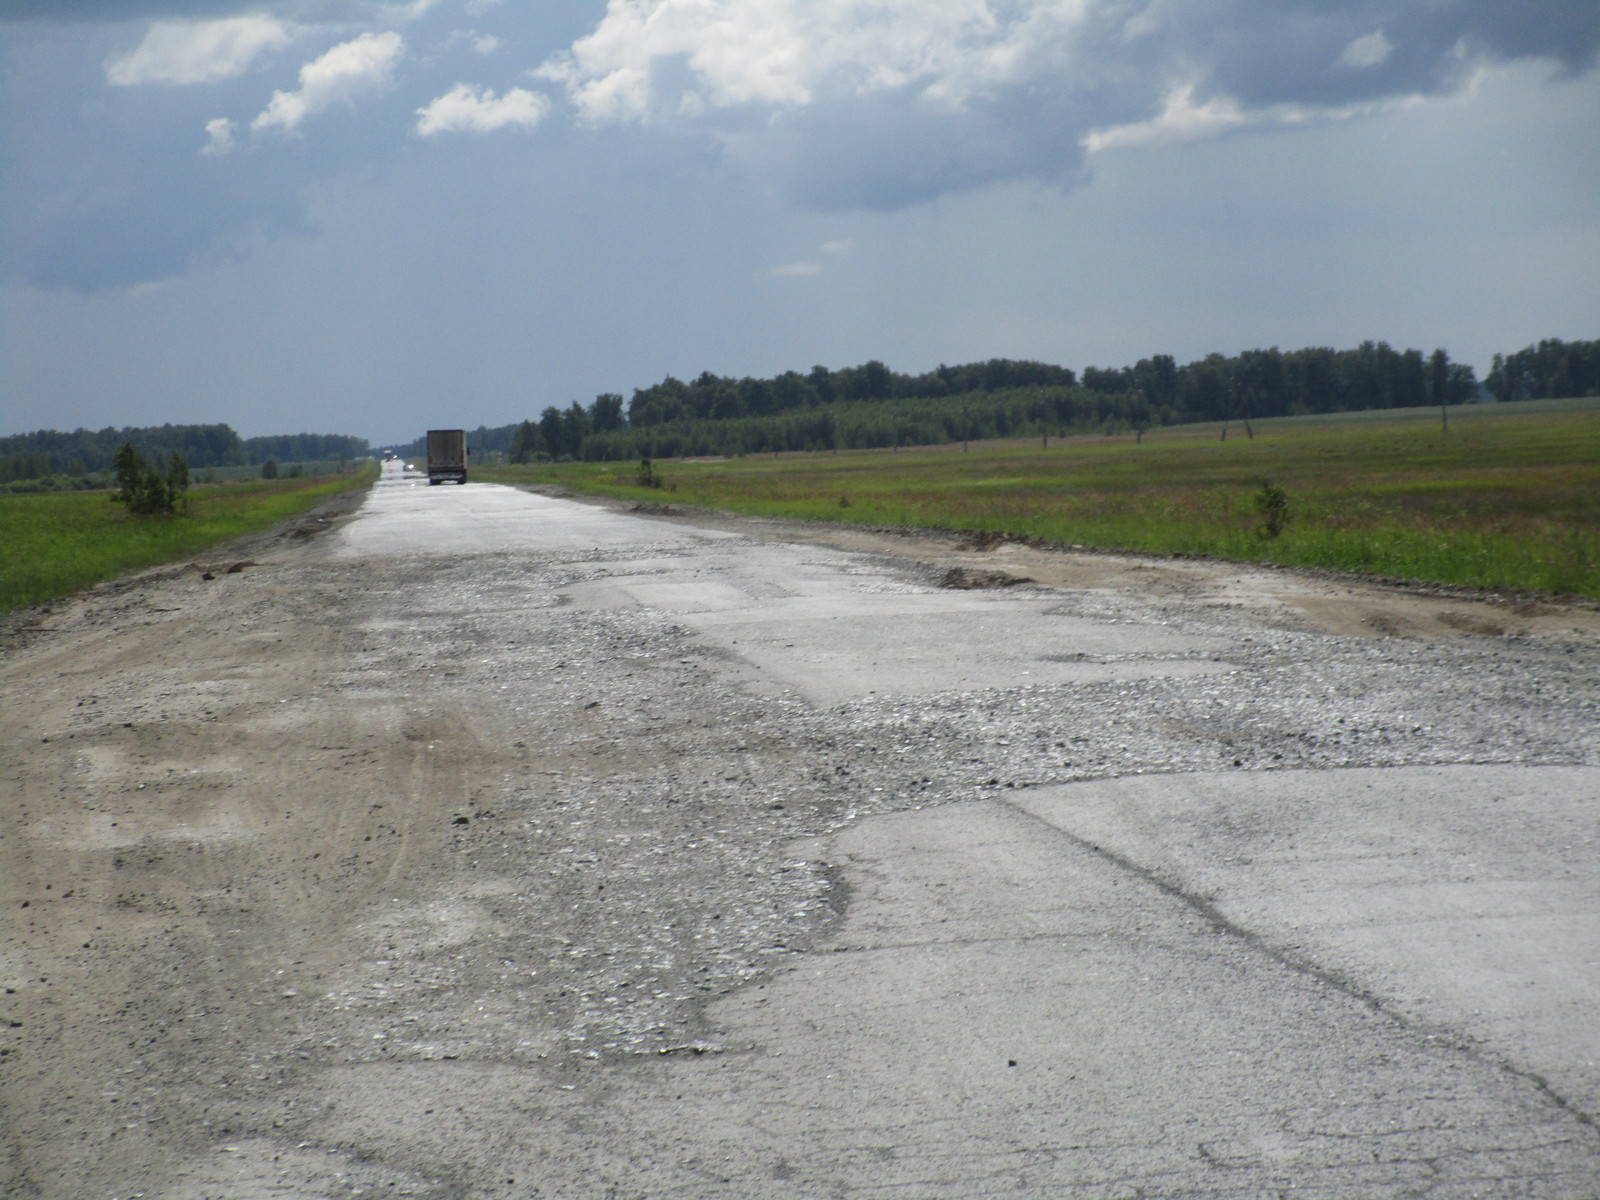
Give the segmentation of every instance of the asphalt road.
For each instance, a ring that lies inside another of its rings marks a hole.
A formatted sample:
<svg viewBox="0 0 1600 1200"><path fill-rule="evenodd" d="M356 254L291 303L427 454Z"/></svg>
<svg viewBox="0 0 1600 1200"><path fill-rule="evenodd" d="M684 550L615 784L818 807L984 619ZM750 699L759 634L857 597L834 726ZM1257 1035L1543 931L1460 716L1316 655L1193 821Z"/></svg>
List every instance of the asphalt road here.
<svg viewBox="0 0 1600 1200"><path fill-rule="evenodd" d="M791 540L770 529L639 515L486 485L422 488L390 478L351 522L224 579L181 575L58 613L59 633L0 662L7 689L57 679L56 696L3 726L25 815L4 843L8 910L77 891L70 927L106 955L83 954L61 929L12 920L4 961L19 1026L8 1074L9 1196L855 1197L1093 1196L1590 1197L1600 1194L1600 735L1600 646L1579 614L1570 632L1419 639L1344 636L1304 619L1315 607L1389 602L1302 581L1300 607L1237 601L1285 591L1284 576L1219 569L1213 584L941 589L950 562L1016 565L1023 559L932 543L892 555ZM102 995L71 1001L33 981L47 970ZM1486 628L1491 607L1455 600L1453 627ZM150 728L144 755L112 751ZM318 802L276 813L286 791ZM190 1063L173 1058L183 1015Z"/></svg>

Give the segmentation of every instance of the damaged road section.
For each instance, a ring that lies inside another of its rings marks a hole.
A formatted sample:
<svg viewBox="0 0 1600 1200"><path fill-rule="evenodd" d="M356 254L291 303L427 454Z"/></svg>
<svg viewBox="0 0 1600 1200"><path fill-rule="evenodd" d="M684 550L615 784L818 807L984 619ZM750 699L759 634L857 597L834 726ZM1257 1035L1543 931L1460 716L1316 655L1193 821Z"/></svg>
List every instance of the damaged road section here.
<svg viewBox="0 0 1600 1200"><path fill-rule="evenodd" d="M1332 633L1305 614L1359 606L1319 582L1282 604L1288 585L1223 566L1214 578L1105 567L1086 585L941 589L945 571L1050 577L1019 548L818 544L774 537L770 527L633 515L476 484L375 490L357 519L318 536L251 548L248 571L178 572L67 602L0 662L7 818L0 849L4 992L2 1192L8 1196L678 1196L1263 1195L1585 1195L1600 1174L1594 1115L1594 850L1600 655L1580 613L1571 632L1401 640Z"/></svg>

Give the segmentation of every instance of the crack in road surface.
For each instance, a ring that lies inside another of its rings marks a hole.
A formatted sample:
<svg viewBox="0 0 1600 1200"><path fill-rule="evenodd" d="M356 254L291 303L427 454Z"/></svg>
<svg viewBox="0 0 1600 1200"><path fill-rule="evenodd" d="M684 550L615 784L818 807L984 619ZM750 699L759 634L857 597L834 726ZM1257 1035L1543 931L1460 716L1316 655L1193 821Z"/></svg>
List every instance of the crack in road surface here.
<svg viewBox="0 0 1600 1200"><path fill-rule="evenodd" d="M1424 1022L1407 1013L1394 996L1387 995L1338 968L1321 964L1305 946L1291 947L1227 914L1212 896L1196 893L1189 885L1152 866L1143 865L1110 848L1095 843L1041 816L1037 800L1031 805L1012 803L1016 810L1039 818L1048 828L1124 872L1187 905L1217 931L1351 999L1425 1037L1445 1040L1458 1050L1529 1082L1554 1104L1585 1125L1596 1127L1596 1114L1582 1106L1594 1102L1592 1059L1575 1073L1589 1092L1583 1103L1565 1095L1538 1070L1509 1060L1489 1042L1476 1041L1472 1016L1449 1012L1436 1022ZM1600 773L1536 770L1511 776L1524 787L1533 779L1542 787L1560 789L1548 802L1554 809L1577 804L1579 819L1600 786ZM1575 1065L1566 1060L1575 1040L1568 1031L1569 1011L1558 1011L1545 1018L1554 1027L1547 1032L1549 1063L1565 1075ZM1582 940L1564 948L1556 937L1542 941L1543 953L1582 956L1585 952ZM1459 774L1466 789L1480 783L1485 772L1477 768ZM1403 919L1409 923L1430 918L1409 912ZM1581 1005L1581 992L1560 998ZM1499 964L1491 961L1476 964L1488 970ZM1530 1047L1519 1047L1526 1059ZM1503 770L1488 773L1507 777ZM1566 916L1565 908L1554 915Z"/></svg>
<svg viewBox="0 0 1600 1200"><path fill-rule="evenodd" d="M9 1197L530 1196L1591 1196L1600 1188L1596 797L1600 792L1600 622L1588 607L1416 593L1228 564L1169 563L719 517L645 516L478 484L373 490L359 515L113 585L16 620L0 668L4 768L0 1191ZM954 567L1037 580L1001 590L940 589Z"/></svg>

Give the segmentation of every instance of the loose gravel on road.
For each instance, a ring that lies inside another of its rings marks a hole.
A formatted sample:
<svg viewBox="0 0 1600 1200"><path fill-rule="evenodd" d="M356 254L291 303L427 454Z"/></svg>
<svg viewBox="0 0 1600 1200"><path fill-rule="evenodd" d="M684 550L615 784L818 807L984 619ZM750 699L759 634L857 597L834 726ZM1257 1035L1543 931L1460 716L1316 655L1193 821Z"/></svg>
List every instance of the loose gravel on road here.
<svg viewBox="0 0 1600 1200"><path fill-rule="evenodd" d="M870 824L1118 777L1490 765L1600 767L1600 644L1592 611L1572 609L1572 629L1410 638L1332 632L1299 609L1226 599L1245 572L1192 563L1185 584L1005 587L1048 619L1169 632L1200 647L1137 655L1044 644L1026 653L1079 681L841 695L825 703L754 669L699 617L643 604L590 602L622 576L714 584L726 562L756 577L773 548L866 589L923 598L952 567L985 571L982 551L883 534L867 546L821 530L799 548L771 528L725 520L714 541L684 520L635 518L629 544L350 557L333 552L338 533L253 547L251 566L229 575L202 561L34 612L0 658L7 829L0 846L4 986L2 1194L21 1198L402 1195L431 1197L634 1196L1278 1195L1575 1197L1600 1192L1596 1112L1562 1105L1515 1080L1516 1102L1478 1094L1495 1061L1383 1017L1361 1069L1402 1095L1413 1058L1460 1085L1420 1107L1397 1107L1386 1145L1411 1149L1354 1162L1339 1149L1337 1097L1312 1119L1315 1080L1299 1079L1280 1102L1281 1147L1247 1144L1230 1109L1202 1134L1182 1131L1182 1097L1151 1098L1152 1124L1117 1144L1104 1113L1136 1114L1112 1078L1082 1081L1099 1153L1054 1140L1049 1091L1027 1096L1032 1125L984 1133L1008 1168L951 1161L941 1180L894 1171L872 1146L841 1147L837 1164L741 1155L727 1105L745 1103L752 1126L783 1122L784 1096L745 1094L726 1072L760 1054L759 989L822 970L852 943L848 915L880 886L850 865L893 858ZM1220 955L1230 971L1284 971L1236 940ZM1331 994L1301 971L1284 1005L1311 1011ZM1168 904L1151 884L1124 873L1131 911ZM1484 621L1494 605L1460 599L1418 602ZM905 1143L935 1154L906 1096ZM1306 579L1300 587L1334 607L1341 585ZM1112 953L1096 969L1137 976L1137 963ZM1117 1023L1096 1019L1078 1034L1114 1038ZM817 1013L818 1036L856 1045ZM993 569L1034 575L1037 568L1008 557Z"/></svg>

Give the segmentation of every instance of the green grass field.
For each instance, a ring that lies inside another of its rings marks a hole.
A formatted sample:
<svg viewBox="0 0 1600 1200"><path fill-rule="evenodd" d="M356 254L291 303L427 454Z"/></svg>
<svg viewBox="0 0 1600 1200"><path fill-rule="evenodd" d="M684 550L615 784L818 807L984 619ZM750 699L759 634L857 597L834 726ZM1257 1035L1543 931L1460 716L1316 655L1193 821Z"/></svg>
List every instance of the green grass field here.
<svg viewBox="0 0 1600 1200"><path fill-rule="evenodd" d="M188 516L161 518L135 518L102 491L0 496L0 612L60 597L128 572L189 557L219 543L269 528L282 519L307 511L329 494L370 483L375 470L366 470L336 479L260 481L191 488Z"/></svg>
<svg viewBox="0 0 1600 1200"><path fill-rule="evenodd" d="M1600 597L1600 398L1452 408L1449 431L1442 434L1438 410L1396 410L1256 421L1253 439L1235 422L1223 441L1217 424L1154 430L1138 445L1132 435L1021 442L1013 441L919 448L657 463L667 491L638 488L633 464L569 463L474 471L477 479L558 483L579 492L698 505L750 514L1003 532L1094 548L1197 555L1346 570L1442 583ZM1280 537L1264 537L1254 499L1267 478L1287 492L1291 517Z"/></svg>

